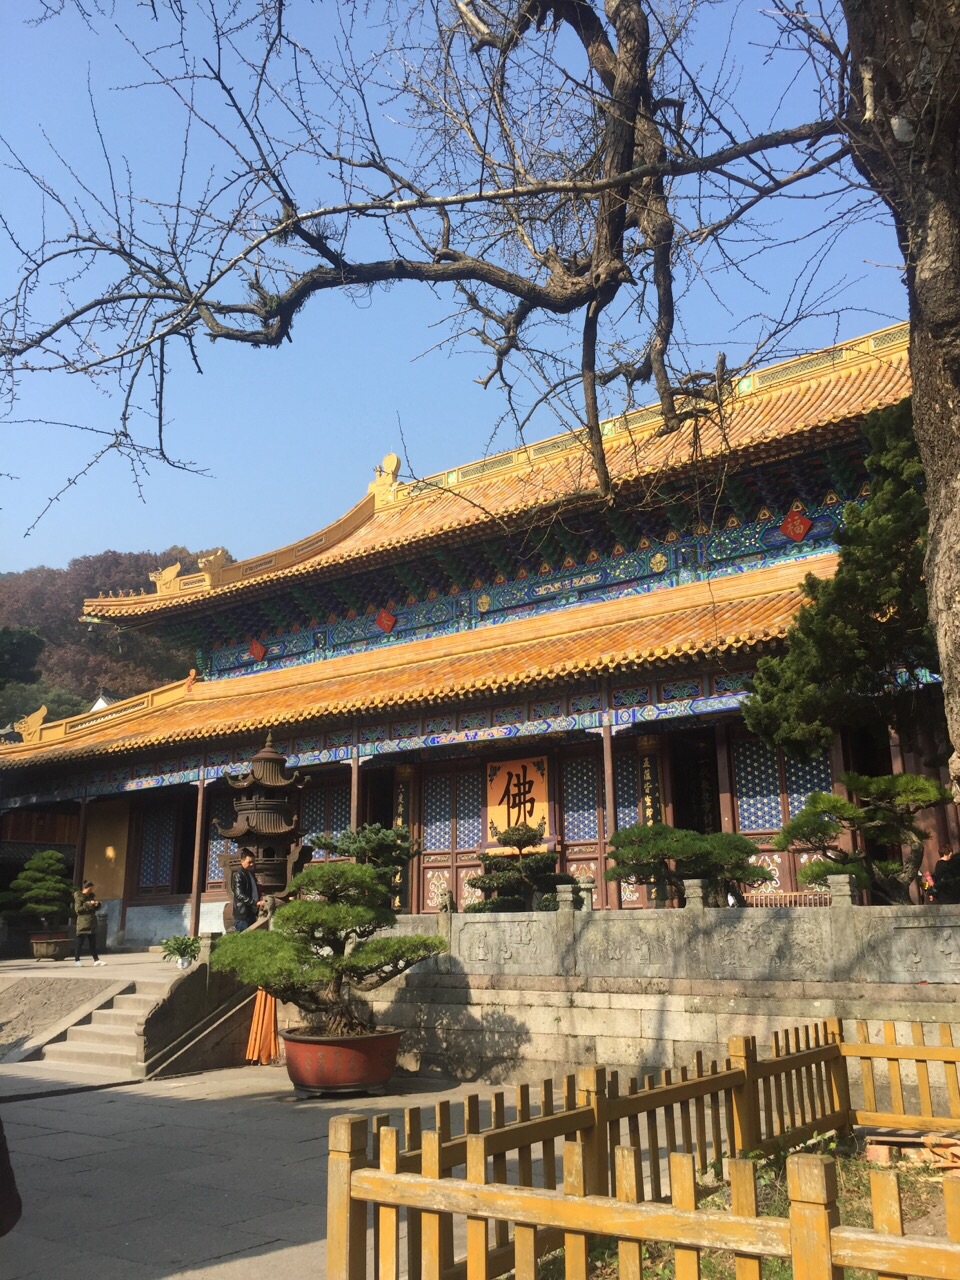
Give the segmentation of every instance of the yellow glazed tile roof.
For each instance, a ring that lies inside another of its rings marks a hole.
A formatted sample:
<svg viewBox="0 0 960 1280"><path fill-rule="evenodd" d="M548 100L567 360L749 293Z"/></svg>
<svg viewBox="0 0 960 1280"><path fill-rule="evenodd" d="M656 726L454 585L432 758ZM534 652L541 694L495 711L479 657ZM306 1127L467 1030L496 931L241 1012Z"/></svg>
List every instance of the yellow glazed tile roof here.
<svg viewBox="0 0 960 1280"><path fill-rule="evenodd" d="M234 565L210 567L208 571L167 580L157 594L87 600L83 607L87 617L149 620L177 609L227 603L254 589L285 580L337 571L398 552L510 520L594 489L595 477L584 448L569 434L466 465L413 484L391 484L389 475L376 480L369 494L337 522L295 544ZM699 427L701 457L759 458L798 450L813 434L830 427L854 423L870 410L897 402L910 392L906 325L902 325L749 375L725 405L723 426L705 421ZM636 485L684 470L690 463L690 430L658 437L662 420L656 407L608 422L604 428L609 469L615 486Z"/></svg>
<svg viewBox="0 0 960 1280"><path fill-rule="evenodd" d="M572 608L446 636L440 636L236 679L169 685L95 713L41 726L32 741L0 747L0 769L47 763L71 757L122 753L174 743L203 740L349 715L389 714L406 707L435 705L479 695L492 696L539 684L633 669L685 656L715 657L782 637L802 602L801 580L808 571L827 577L835 571L836 555L822 555L728 576Z"/></svg>

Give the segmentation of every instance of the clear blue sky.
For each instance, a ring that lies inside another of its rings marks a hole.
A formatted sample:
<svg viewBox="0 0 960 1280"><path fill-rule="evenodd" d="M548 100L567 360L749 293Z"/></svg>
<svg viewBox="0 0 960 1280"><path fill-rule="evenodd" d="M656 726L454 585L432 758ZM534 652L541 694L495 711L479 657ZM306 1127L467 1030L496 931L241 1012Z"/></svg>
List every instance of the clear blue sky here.
<svg viewBox="0 0 960 1280"><path fill-rule="evenodd" d="M47 500L89 456L91 439L65 427L30 425L25 419L84 420L113 427L118 403L75 378L37 378L0 423L0 470L17 478L0 480L0 572L43 563L59 567L75 556L106 550L158 550L175 542L199 549L223 545L240 558L295 540L335 518L362 496L382 455L401 448L401 426L413 471L424 475L515 443L509 430L490 440L503 403L473 382L486 368L482 357L457 347L428 352L441 338L451 300L435 297L419 285L378 292L362 304L332 293L300 314L293 343L278 351L255 351L224 344L201 352L206 373L182 372L168 388L172 422L167 448L210 472L205 478L152 466L140 497L123 462L109 458L63 497L27 537L23 536ZM130 55L108 25L96 39L72 14L38 27L26 26L7 13L0 56L0 133L42 173L58 169L43 133L80 172L102 172L87 94L88 77L111 152L162 172L180 128L159 96L113 90L138 76ZM823 264L823 282L844 280L845 315L807 322L790 341L811 349L903 318L906 303L896 268L898 252L888 225L856 225ZM755 276L732 275L724 279L720 298L695 294L686 321L688 338L701 346L708 365L722 347L735 358L737 338L751 336L751 315L770 309L811 255L810 243L804 242L757 261ZM736 21L750 69L738 92L746 115L763 110L785 85L788 63L764 66L761 54L746 43L756 31L756 9L727 4L710 12L701 47L707 49ZM37 208L18 184L4 180L3 213L22 230ZM807 202L769 212L787 226L815 225L827 217L823 207ZM786 112L795 120L813 116L802 85L795 87ZM3 295L16 266L8 249L0 254ZM546 416L534 436L557 430Z"/></svg>

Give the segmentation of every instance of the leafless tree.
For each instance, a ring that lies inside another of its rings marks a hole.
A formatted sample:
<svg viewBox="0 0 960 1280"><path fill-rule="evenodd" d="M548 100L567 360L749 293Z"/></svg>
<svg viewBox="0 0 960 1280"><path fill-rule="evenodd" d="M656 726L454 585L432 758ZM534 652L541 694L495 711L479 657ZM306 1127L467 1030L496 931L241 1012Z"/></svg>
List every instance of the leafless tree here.
<svg viewBox="0 0 960 1280"><path fill-rule="evenodd" d="M698 417L720 413L734 374L722 356L708 370L691 367L675 334L687 281L706 270L740 268L772 235L751 222L771 200L800 193L819 198L848 193L823 220L826 228L862 214L854 183L893 212L903 254L913 336L914 416L929 486L931 529L928 574L952 739L960 743L960 217L960 0L770 0L768 49L752 46L747 56L794 58L809 87L802 116L755 128L738 111L730 64L721 51L706 70L691 34L711 0L374 0L335 7L303 0L153 0L154 39L138 39L145 81L175 95L184 111L185 139L179 179L164 198L146 198L115 166L109 190L97 191L79 175L57 187L24 156L13 162L44 193L44 231L30 244L8 227L25 264L3 311L0 336L8 388L39 368L117 378L124 401L117 439L128 444L137 406L148 399L163 451L164 381L177 346L199 363L202 338L270 348L294 337L300 311L326 294L417 282L455 298L449 336L470 338L490 354L484 382L499 384L521 430L535 405L565 406L585 431L597 495L612 494L599 423L606 408L629 406L637 387L653 384L667 431L695 431ZM111 9L110 0L41 0L39 17L51 17L70 4L95 24ZM773 332L791 316L771 316Z"/></svg>
<svg viewBox="0 0 960 1280"><path fill-rule="evenodd" d="M948 726L954 750L951 766L956 798L960 800L960 577L960 0L825 0L811 5L799 0L775 0L784 43L798 47L819 74L827 97L832 97L855 169L892 214L903 258L910 319L914 426L925 471L930 515L926 570L931 617L941 658Z"/></svg>
<svg viewBox="0 0 960 1280"><path fill-rule="evenodd" d="M197 362L200 336L268 348L291 338L300 309L326 291L360 291L408 280L447 289L456 300L450 335L469 336L490 353L484 383L499 382L521 428L528 415L530 378L539 388L533 403L569 404L574 422L584 424L599 494L611 492L600 430L603 391L617 382L616 403L629 405L634 386L653 382L669 432L715 408L732 382L723 356L708 370L689 369L670 352L684 277L702 270L717 240L748 217L762 199L827 170L843 152L836 122L819 116L752 137L726 100L723 59L709 85L686 66L689 29L705 0L689 0L686 8L640 2L436 0L341 9L339 29L320 56L291 24L294 12L308 30L317 11L307 3L168 2L153 10L168 42L141 53L147 78L178 95L190 130L178 186L160 201L112 178L112 190L96 192L80 180L67 195L22 159L20 172L37 183L54 215L43 241L23 249L26 267L3 313L2 342L9 381L44 367L119 377L123 392L122 433L130 430L140 382L148 381L162 447L164 381L173 343L183 343ZM200 130L215 141L226 163L201 186L192 154ZM74 1L91 21L104 10Z"/></svg>

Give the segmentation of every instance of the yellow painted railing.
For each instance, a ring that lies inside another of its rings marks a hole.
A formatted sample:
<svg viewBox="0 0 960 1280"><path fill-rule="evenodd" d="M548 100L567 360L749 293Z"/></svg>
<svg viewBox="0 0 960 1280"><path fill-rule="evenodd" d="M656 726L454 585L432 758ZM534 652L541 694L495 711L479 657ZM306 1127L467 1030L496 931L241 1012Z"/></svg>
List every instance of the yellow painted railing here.
<svg viewBox="0 0 960 1280"><path fill-rule="evenodd" d="M455 1133L450 1102L438 1104L431 1124L420 1107L405 1110L401 1127L390 1126L389 1117L340 1116L331 1123L327 1239L329 1280L366 1280L370 1263L380 1280L400 1275L402 1240L409 1280L485 1280L515 1270L518 1280L535 1275L536 1258L564 1246L568 1276L585 1276L588 1234L614 1236L619 1242L621 1278L640 1277L640 1241L648 1240L676 1246L676 1280L699 1278L700 1250L721 1248L737 1255L737 1280L760 1280L761 1257L792 1258L796 1280L836 1277L835 1266L865 1267L889 1275L960 1278L960 1178L947 1178L945 1190L949 1243L903 1240L897 1184L887 1172L874 1178L874 1232L838 1227L833 1161L809 1155L789 1157L790 1219L758 1218L752 1161L730 1160L731 1213L697 1212L694 1177L729 1154L770 1153L858 1123L946 1129L960 1127L957 1069L960 1055L947 1028L939 1028L939 1045L928 1044L921 1024L911 1027L912 1043L896 1045L893 1024L884 1024L884 1044L870 1045L864 1024L857 1024L858 1041L846 1045L838 1019L776 1033L770 1058L759 1059L753 1037L732 1037L723 1066L696 1057L691 1067L620 1085L618 1074L591 1067L565 1079L556 1095L552 1080L543 1082L534 1101L529 1085L518 1086L509 1123L504 1092L491 1096L484 1125L479 1095L466 1097ZM860 1059L866 1107L851 1108L847 1063L852 1056ZM943 1066L950 1117L936 1115L929 1071ZM887 1064L891 1112L877 1111L878 1065ZM455 1221L465 1223L466 1256L455 1258ZM905 1060L914 1063L915 1080L906 1091L898 1069ZM919 1090L919 1116L907 1102Z"/></svg>

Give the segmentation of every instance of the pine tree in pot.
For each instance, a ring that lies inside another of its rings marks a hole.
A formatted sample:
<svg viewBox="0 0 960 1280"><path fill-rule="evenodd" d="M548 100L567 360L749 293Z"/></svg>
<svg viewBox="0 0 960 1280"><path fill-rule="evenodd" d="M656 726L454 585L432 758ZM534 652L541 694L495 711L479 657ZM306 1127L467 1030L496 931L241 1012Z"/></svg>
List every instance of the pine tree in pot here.
<svg viewBox="0 0 960 1280"><path fill-rule="evenodd" d="M374 1028L351 1001L350 992L374 990L422 960L445 950L443 940L425 935L387 936L382 932L397 922L392 903L395 878L413 855L408 834L404 828L386 829L374 823L327 844L330 860L309 865L290 882L297 896L275 910L269 930L249 930L221 938L212 953L213 968L234 973L241 981L260 987L280 1001L297 1006L304 1019L302 1027L281 1033L285 1042L287 1070L298 1092L307 1094L383 1088L395 1068L401 1032Z"/></svg>
<svg viewBox="0 0 960 1280"><path fill-rule="evenodd" d="M757 855L757 847L745 836L728 832L701 833L658 823L649 824L637 823L619 830L611 836L609 854L615 865L605 873L608 880L629 880L650 885L662 896L670 895L684 905L684 881L699 879L706 881L706 903L713 906L726 906L730 895L743 906L742 887L754 887L773 880L771 871L751 860Z"/></svg>
<svg viewBox="0 0 960 1280"><path fill-rule="evenodd" d="M36 959L62 959L68 949L67 927L73 904L73 884L62 853L53 849L40 851L32 855L6 892L0 896L0 908L5 918L40 925L30 933L31 948Z"/></svg>
<svg viewBox="0 0 960 1280"><path fill-rule="evenodd" d="M557 909L556 889L559 884L577 885L574 877L556 872L556 853L534 851L543 843L546 822L542 819L536 828L524 823L500 830L491 824L492 833L503 849L515 849L515 854L499 854L487 851L478 854L484 872L467 879L467 886L481 891L483 898L464 907L466 913L503 913Z"/></svg>

